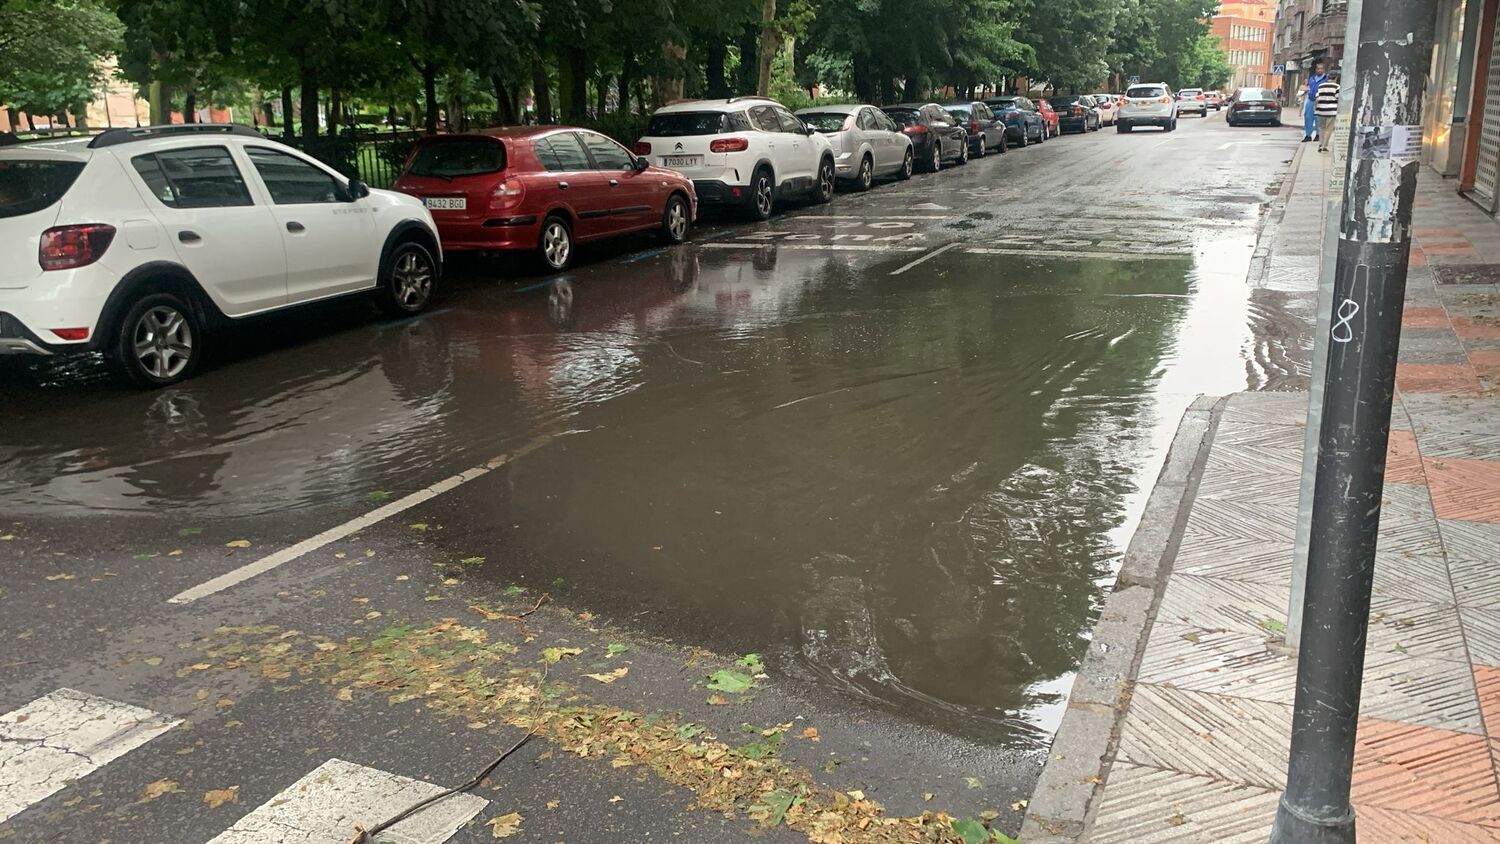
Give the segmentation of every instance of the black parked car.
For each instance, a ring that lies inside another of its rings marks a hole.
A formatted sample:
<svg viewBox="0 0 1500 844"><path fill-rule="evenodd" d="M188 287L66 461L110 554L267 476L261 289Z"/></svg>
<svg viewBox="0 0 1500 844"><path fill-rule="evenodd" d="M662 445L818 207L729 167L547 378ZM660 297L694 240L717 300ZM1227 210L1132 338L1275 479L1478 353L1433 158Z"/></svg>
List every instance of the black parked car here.
<svg viewBox="0 0 1500 844"><path fill-rule="evenodd" d="M970 147L967 128L959 125L943 107L934 103L908 103L883 107L884 112L912 139L914 153L918 166L929 172L938 171L945 160L961 165L967 163Z"/></svg>
<svg viewBox="0 0 1500 844"><path fill-rule="evenodd" d="M966 103L949 104L946 109L956 122L967 129L971 156L982 157L991 149L1003 153L1007 150L1007 133L1005 123L994 114L984 102L974 101Z"/></svg>
<svg viewBox="0 0 1500 844"><path fill-rule="evenodd" d="M1281 126L1282 108L1273 91L1263 88L1243 88L1236 91L1230 100L1229 109L1226 120L1230 127L1256 124L1260 125Z"/></svg>
<svg viewBox="0 0 1500 844"><path fill-rule="evenodd" d="M1068 95L1049 98L1049 102L1058 113L1061 132L1075 131L1079 132L1098 131L1102 124L1102 120L1092 97L1085 95Z"/></svg>
<svg viewBox="0 0 1500 844"><path fill-rule="evenodd" d="M1031 143L1043 143L1049 134L1045 119L1035 102L1023 96L1008 96L986 99L985 103L999 119L1004 122L1008 141L1017 146L1024 147Z"/></svg>

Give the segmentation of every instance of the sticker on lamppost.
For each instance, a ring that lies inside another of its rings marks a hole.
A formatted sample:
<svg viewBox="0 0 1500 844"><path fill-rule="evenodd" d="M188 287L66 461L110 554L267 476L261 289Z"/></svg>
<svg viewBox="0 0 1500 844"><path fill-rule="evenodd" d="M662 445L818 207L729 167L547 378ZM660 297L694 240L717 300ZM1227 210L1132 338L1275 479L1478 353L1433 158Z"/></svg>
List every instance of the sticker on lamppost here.
<svg viewBox="0 0 1500 844"><path fill-rule="evenodd" d="M1354 158L1358 160L1392 160L1404 165L1418 161L1421 155L1422 143L1422 128L1418 125L1400 125L1389 127L1362 126L1355 132Z"/></svg>

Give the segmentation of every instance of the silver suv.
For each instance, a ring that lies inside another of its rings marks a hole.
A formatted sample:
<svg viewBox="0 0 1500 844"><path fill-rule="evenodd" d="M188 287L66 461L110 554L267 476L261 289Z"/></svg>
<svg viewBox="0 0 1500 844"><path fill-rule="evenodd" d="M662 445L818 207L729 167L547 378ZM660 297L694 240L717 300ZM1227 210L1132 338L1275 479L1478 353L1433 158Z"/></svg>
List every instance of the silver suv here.
<svg viewBox="0 0 1500 844"><path fill-rule="evenodd" d="M1125 93L1125 98L1119 108L1116 120L1117 131L1121 133L1130 132L1137 125L1149 125L1161 127L1165 131L1173 131L1176 127L1179 103L1172 95L1171 89L1164 83L1144 83L1130 86Z"/></svg>

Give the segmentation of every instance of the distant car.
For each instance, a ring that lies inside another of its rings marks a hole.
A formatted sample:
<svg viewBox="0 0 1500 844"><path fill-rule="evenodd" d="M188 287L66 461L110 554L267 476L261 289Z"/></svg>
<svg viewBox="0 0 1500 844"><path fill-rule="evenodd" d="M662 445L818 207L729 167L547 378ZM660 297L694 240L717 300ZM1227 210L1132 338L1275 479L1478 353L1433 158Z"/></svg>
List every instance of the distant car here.
<svg viewBox="0 0 1500 844"><path fill-rule="evenodd" d="M1258 125L1281 126L1282 107L1273 90L1263 88L1244 88L1238 90L1231 98L1226 120L1229 126Z"/></svg>
<svg viewBox="0 0 1500 844"><path fill-rule="evenodd" d="M1099 113L1101 127L1113 125L1118 112L1116 98L1110 94L1092 95Z"/></svg>
<svg viewBox="0 0 1500 844"><path fill-rule="evenodd" d="M1207 107L1217 111L1221 110L1223 103L1223 98L1220 92L1216 91L1210 91L1205 94Z"/></svg>
<svg viewBox="0 0 1500 844"><path fill-rule="evenodd" d="M828 139L834 155L837 177L861 191L869 190L875 177L893 176L901 180L909 179L913 172L915 159L911 140L883 111L871 105L833 105L808 108L796 112L796 116Z"/></svg>
<svg viewBox="0 0 1500 844"><path fill-rule="evenodd" d="M1101 124L1101 116L1092 97L1085 95L1052 96L1047 102L1058 112L1061 132L1076 131L1080 133L1099 130Z"/></svg>
<svg viewBox="0 0 1500 844"><path fill-rule="evenodd" d="M782 105L766 97L746 97L686 101L662 107L652 114L645 135L635 144L635 152L656 166L676 170L691 179L701 205L736 208L751 220L768 220L775 203L789 196L805 196L820 204L832 200L835 188L835 162L830 140L802 122Z"/></svg>
<svg viewBox="0 0 1500 844"><path fill-rule="evenodd" d="M372 189L242 124L182 124L107 130L95 136L13 143L0 147L0 252L9 257L0 262L0 354L51 355L99 351L114 372L142 387L164 387L190 377L226 322L343 295L368 295L393 316L410 316L426 308L441 274L442 255L432 217L420 201L398 193Z"/></svg>
<svg viewBox="0 0 1500 844"><path fill-rule="evenodd" d="M971 156L982 157L991 149L1004 154L1007 149L1007 132L1005 122L996 116L984 102L973 101L966 103L957 103L946 106L947 111L961 125L967 129Z"/></svg>
<svg viewBox="0 0 1500 844"><path fill-rule="evenodd" d="M1001 119L1005 126L1008 143L1021 147L1033 142L1040 143L1044 142L1050 134L1046 119L1036 103L1025 97L1011 96L990 98L983 102Z"/></svg>
<svg viewBox="0 0 1500 844"><path fill-rule="evenodd" d="M1179 114L1193 113L1206 118L1208 108L1206 94L1202 89L1194 88L1180 90L1177 96Z"/></svg>
<svg viewBox="0 0 1500 844"><path fill-rule="evenodd" d="M1044 123L1049 130L1050 137L1057 137L1061 135L1061 129L1060 116L1056 109L1045 99L1037 100L1037 107L1039 112L1042 116Z"/></svg>
<svg viewBox="0 0 1500 844"><path fill-rule="evenodd" d="M1130 86L1125 93L1125 102L1120 105L1116 120L1117 132L1128 133L1138 126L1149 125L1157 126L1166 131L1172 131L1176 128L1178 103L1173 97L1169 86L1164 83L1144 83Z"/></svg>
<svg viewBox="0 0 1500 844"><path fill-rule="evenodd" d="M960 165L967 164L970 147L967 129L957 124L949 113L941 106L934 103L907 103L884 107L883 111L911 138L918 168L935 173L945 160Z"/></svg>
<svg viewBox="0 0 1500 844"><path fill-rule="evenodd" d="M417 143L393 188L422 200L432 212L445 251L534 251L547 271L567 270L575 257L575 244L640 231L658 231L668 244L686 240L697 209L692 182L676 171L654 166L603 134L582 128L549 126L509 128L491 132L428 136Z"/></svg>

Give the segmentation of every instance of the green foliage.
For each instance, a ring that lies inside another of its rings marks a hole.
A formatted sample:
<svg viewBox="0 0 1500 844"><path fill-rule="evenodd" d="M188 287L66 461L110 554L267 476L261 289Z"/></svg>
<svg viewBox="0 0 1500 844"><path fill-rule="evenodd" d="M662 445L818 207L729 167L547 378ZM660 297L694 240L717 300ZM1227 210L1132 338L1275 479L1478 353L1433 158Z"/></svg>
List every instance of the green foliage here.
<svg viewBox="0 0 1500 844"><path fill-rule="evenodd" d="M123 27L102 0L0 0L0 102L32 114L60 114L66 111L80 112L106 82L100 61L118 49Z"/></svg>

